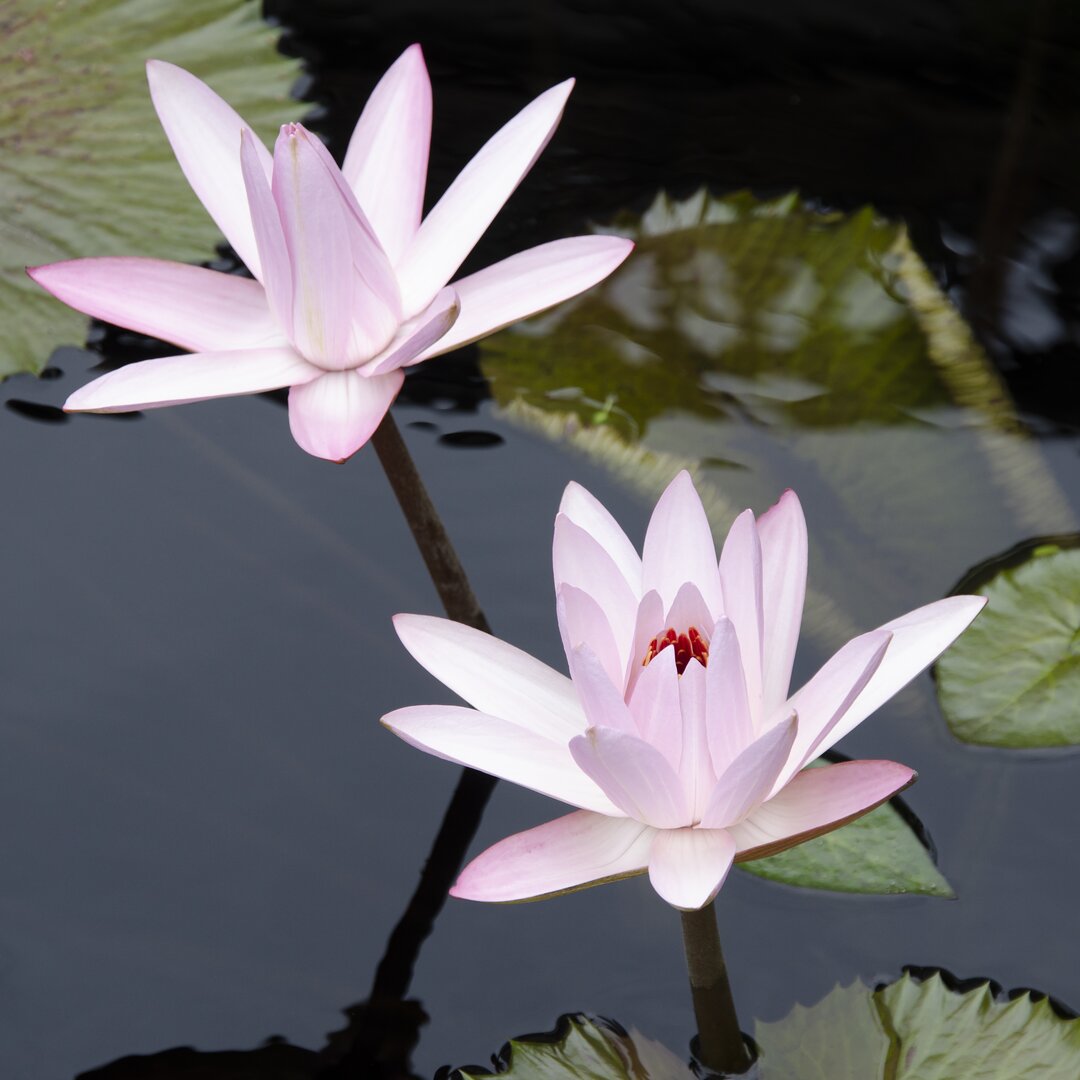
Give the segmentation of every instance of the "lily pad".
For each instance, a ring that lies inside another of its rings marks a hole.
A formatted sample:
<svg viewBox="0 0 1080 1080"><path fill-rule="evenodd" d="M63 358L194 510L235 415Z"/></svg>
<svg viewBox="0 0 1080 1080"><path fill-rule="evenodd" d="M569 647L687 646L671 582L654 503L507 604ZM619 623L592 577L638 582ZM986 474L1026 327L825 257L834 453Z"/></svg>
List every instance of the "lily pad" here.
<svg viewBox="0 0 1080 1080"><path fill-rule="evenodd" d="M490 1080L496 1076L502 1080L693 1080L694 1075L686 1064L667 1048L634 1032L628 1033L606 1021L580 1014L562 1016L553 1032L511 1040L499 1056L499 1073L463 1067L452 1074L452 1080Z"/></svg>
<svg viewBox="0 0 1080 1080"><path fill-rule="evenodd" d="M1002 381L911 245L904 226L867 207L848 213L822 212L794 195L763 201L744 192L714 198L703 191L681 203L661 194L642 217L618 219L611 230L636 239L636 251L617 272L582 298L479 343L481 364L503 413L587 453L653 500L678 468L690 468L718 536L746 505L762 511L786 486L804 492L811 526L811 568L806 623L823 658L849 638L920 602L938 598L961 569L1014 538L1016 527L1039 533L1076 529L1075 517L1035 444L1025 436Z"/></svg>
<svg viewBox="0 0 1080 1080"><path fill-rule="evenodd" d="M261 21L259 5L249 0L97 0L93 3L43 3L39 0L0 0L0 23L4 28L0 68L0 201L6 209L0 224L0 318L5 328L0 353L0 378L19 371L41 372L54 345L85 342L86 318L52 299L26 277L24 267L78 256L147 255L186 261L212 260L219 233L182 176L152 107L144 73L144 60L156 57L182 65L204 79L266 137L299 110L287 94L298 73L298 63L276 53L277 31Z"/></svg>
<svg viewBox="0 0 1080 1080"><path fill-rule="evenodd" d="M1080 1020L1061 1016L1046 998L1026 990L1005 997L988 980L958 987L935 970L924 978L911 973L876 989L859 982L837 988L812 1007L797 1006L781 1021L755 1024L754 1037L761 1052L754 1074L762 1080L918 1080L1064 1080L1080 1075ZM634 1032L628 1033L609 1022L578 1014L561 1018L554 1032L512 1040L497 1058L497 1072L468 1068L451 1073L452 1080L665 1080L690 1080L694 1073L675 1052Z"/></svg>
<svg viewBox="0 0 1080 1080"><path fill-rule="evenodd" d="M1024 990L1010 1000L1002 997L988 981L965 991L952 989L938 972L923 980L907 973L900 979L875 991L859 983L837 989L810 1009L798 1006L780 1022L756 1025L755 1038L763 1052L759 1064L761 1080L820 1080L821 1076L858 1078L862 1080L1001 1080L1008 1078L1059 1080L1080 1075L1080 1020L1060 1017L1048 1000Z"/></svg>
<svg viewBox="0 0 1080 1080"><path fill-rule="evenodd" d="M1008 557L984 583L965 585L988 597L988 607L956 644L943 655L936 668L937 692L942 711L954 736L968 743L1014 748L1050 747L1080 744L1080 546L1080 537L1028 544L1023 562Z"/></svg>
<svg viewBox="0 0 1080 1080"><path fill-rule="evenodd" d="M839 829L768 858L736 864L742 869L769 880L795 886L840 892L870 894L892 894L911 893L950 898L956 895L934 862L931 852L891 801Z"/></svg>

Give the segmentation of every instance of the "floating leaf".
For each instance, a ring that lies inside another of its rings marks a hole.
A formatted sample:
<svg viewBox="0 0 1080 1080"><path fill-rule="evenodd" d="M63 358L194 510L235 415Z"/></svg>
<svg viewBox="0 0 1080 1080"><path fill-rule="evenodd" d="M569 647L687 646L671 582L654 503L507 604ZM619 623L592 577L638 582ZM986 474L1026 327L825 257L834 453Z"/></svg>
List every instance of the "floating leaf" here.
<svg viewBox="0 0 1080 1080"><path fill-rule="evenodd" d="M1063 1080L1080 1075L1080 1020L1061 1018L1045 998L1037 999L1027 990L1009 1000L1001 998L987 981L965 992L951 989L938 972L923 980L909 974L875 992L860 983L837 989L812 1008L797 1006L783 1021L755 1025L755 1038L763 1052L759 1064L761 1080L819 1080L823 1077L849 1077L861 1080L1001 1080L1008 1078Z"/></svg>
<svg viewBox="0 0 1080 1080"><path fill-rule="evenodd" d="M144 72L145 59L160 58L180 64L206 80L265 137L299 110L287 95L299 67L275 52L277 33L260 19L258 4L233 0L99 0L77 3L43 3L38 0L0 0L0 23L4 28L0 76L0 201L6 209L0 224L0 317L5 329L0 354L0 378L18 371L41 372L54 345L85 341L86 319L51 298L25 276L24 267L77 256L147 255L184 261L212 259L219 232L186 183L152 109Z"/></svg>
<svg viewBox="0 0 1080 1080"><path fill-rule="evenodd" d="M892 803L887 803L847 825L768 858L737 864L743 869L766 879L790 885L841 892L872 894L912 893L952 898L955 894L933 861L931 853L910 825Z"/></svg>
<svg viewBox="0 0 1080 1080"><path fill-rule="evenodd" d="M1013 748L1058 746L1080 744L1080 548L1036 541L1030 546L1025 561L999 570L987 581L973 587L988 598L989 604L967 632L943 655L936 668L937 690L941 707L952 733L965 742Z"/></svg>
<svg viewBox="0 0 1080 1080"><path fill-rule="evenodd" d="M511 1041L500 1056L500 1070L497 1074L470 1069L458 1069L454 1075L462 1080L486 1080L497 1075L502 1080L693 1080L694 1073L668 1049L634 1032L627 1033L603 1021L578 1014L562 1016L553 1033L526 1037Z"/></svg>

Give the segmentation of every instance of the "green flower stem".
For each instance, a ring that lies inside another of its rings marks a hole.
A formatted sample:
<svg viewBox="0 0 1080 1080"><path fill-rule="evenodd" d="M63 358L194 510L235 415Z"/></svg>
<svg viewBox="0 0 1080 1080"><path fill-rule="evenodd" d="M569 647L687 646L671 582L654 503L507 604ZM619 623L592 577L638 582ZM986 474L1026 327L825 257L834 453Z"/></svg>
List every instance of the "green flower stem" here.
<svg viewBox="0 0 1080 1080"><path fill-rule="evenodd" d="M698 1031L698 1060L709 1069L721 1075L739 1075L745 1073L753 1063L739 1026L720 941L714 907L712 902L700 910L681 912L683 936L692 996Z"/></svg>
<svg viewBox="0 0 1080 1080"><path fill-rule="evenodd" d="M371 441L413 535L448 618L489 633L490 627L468 580L464 570L392 415L388 411L373 435Z"/></svg>
<svg viewBox="0 0 1080 1080"><path fill-rule="evenodd" d="M374 979L369 1001L401 1000L406 996L422 943L432 931L435 920L462 865L496 780L466 767L460 777L426 861L414 894L391 934ZM388 411L371 440L449 618L486 632L491 631L443 524L429 496L396 423Z"/></svg>

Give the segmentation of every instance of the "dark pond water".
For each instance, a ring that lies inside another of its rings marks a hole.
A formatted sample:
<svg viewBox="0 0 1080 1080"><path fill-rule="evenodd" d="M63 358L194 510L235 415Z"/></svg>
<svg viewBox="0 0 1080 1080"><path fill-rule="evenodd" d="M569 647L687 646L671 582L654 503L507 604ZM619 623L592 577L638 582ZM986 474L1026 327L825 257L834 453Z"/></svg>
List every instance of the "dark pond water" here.
<svg viewBox="0 0 1080 1080"><path fill-rule="evenodd" d="M53 410L102 357L68 348L53 355L54 379L5 382L0 444L7 465L3 752L0 756L0 1053L6 1077L49 1080L184 1043L205 1050L254 1048L272 1034L317 1049L367 991L388 935L411 891L458 774L387 735L376 721L393 707L447 698L399 646L388 621L395 611L437 612L437 602L372 451L336 468L300 453L275 400L236 399L124 418L58 416ZM875 453L879 464L844 510L864 531L848 548L837 547L837 486L819 457L808 466L789 424L753 424L730 495L761 510L792 482L808 507L815 583L865 628L946 593L971 565L1035 535L1075 529L1080 496L1076 383L1080 228L1080 24L1064 4L915 3L871 16L853 4L774 5L767 22L753 3L450 5L268 4L311 69L303 94L324 108L314 123L339 148L375 78L410 41L422 40L436 89L432 192L438 192L479 143L534 92L572 73L580 80L557 137L476 253L474 265L649 205L658 191L800 190L814 205L847 210L869 203L908 226L917 250L979 335L1038 442L1024 444L1050 498L1009 502L991 482L942 507L939 476L885 423L830 427L830 445L854 475ZM1080 874L1073 856L1080 758L1070 752L977 751L949 737L926 675L841 746L851 756L892 757L920 770L907 801L929 830L958 899L852 897L789 889L735 873L720 895L719 918L744 1026L817 1000L838 982L893 977L908 963L1039 989L1080 1006L1075 910ZM560 1013L582 1009L616 1017L682 1051L692 1031L677 916L639 879L539 904L493 907L450 901L423 951L411 989L430 1018L412 1060L417 1073L488 1058L509 1036L549 1028ZM496 411L474 349L415 373L395 411L498 635L561 667L548 566L551 523L564 484L582 481L639 540L654 497L586 455ZM497 788L472 850L552 815L547 800L515 788ZM720 429L674 405L654 419L654 445L675 447ZM940 405L932 435L946 449L969 437L971 416ZM836 644L825 630L809 637L797 660L796 681L809 675ZM852 555L887 554L888 580L873 586L852 570ZM110 361L140 354L141 343L109 331L102 345Z"/></svg>

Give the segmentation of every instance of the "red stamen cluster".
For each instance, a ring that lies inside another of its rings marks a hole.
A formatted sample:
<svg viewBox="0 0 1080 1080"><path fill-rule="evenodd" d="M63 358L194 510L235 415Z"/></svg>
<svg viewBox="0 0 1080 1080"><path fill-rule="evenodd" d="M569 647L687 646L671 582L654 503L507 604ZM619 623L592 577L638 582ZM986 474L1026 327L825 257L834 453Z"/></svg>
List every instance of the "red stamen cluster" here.
<svg viewBox="0 0 1080 1080"><path fill-rule="evenodd" d="M674 646L677 674L682 675L692 657L697 659L702 666L707 666L709 649L707 644L696 627L691 626L686 633L678 634L673 628L669 628L662 634L656 636L649 643L643 663L644 667L657 655L669 646Z"/></svg>

